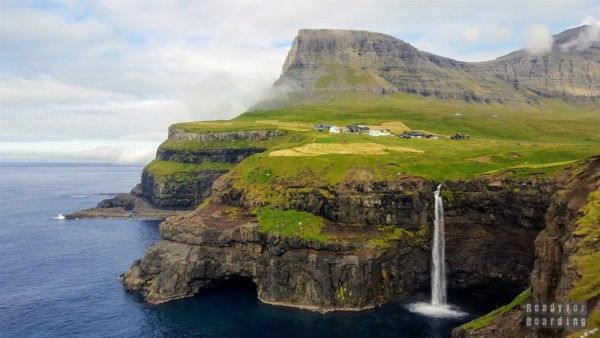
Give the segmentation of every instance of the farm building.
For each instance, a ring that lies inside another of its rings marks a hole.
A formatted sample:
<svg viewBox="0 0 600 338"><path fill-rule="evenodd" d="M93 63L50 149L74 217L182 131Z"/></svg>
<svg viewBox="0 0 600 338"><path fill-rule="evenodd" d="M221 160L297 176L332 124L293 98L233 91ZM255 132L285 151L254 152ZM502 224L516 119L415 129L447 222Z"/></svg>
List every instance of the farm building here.
<svg viewBox="0 0 600 338"><path fill-rule="evenodd" d="M320 123L320 124L315 125L314 124L313 129L320 132L326 131L329 131L331 127L331 125L325 124Z"/></svg>
<svg viewBox="0 0 600 338"><path fill-rule="evenodd" d="M335 133L337 134L341 132L341 129L339 127L335 126L331 126L329 129L329 133Z"/></svg>
<svg viewBox="0 0 600 338"><path fill-rule="evenodd" d="M347 129L347 132L352 133L368 133L369 131L369 127L364 125L348 125L346 129Z"/></svg>
<svg viewBox="0 0 600 338"><path fill-rule="evenodd" d="M410 138L421 138L434 139L438 139L438 136L433 134L429 134L421 132L421 131L412 130L410 131L405 131L401 134L400 135L401 138L409 139Z"/></svg>

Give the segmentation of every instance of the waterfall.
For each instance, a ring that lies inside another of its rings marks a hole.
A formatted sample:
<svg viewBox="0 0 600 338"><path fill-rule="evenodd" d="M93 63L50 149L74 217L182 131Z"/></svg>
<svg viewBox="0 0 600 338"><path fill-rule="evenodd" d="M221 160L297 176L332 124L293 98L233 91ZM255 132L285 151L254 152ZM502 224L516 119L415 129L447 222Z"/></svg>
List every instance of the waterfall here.
<svg viewBox="0 0 600 338"><path fill-rule="evenodd" d="M446 285L445 262L444 215L443 204L442 198L440 196L441 184L439 184L434 194L435 202L435 212L434 229L432 255L431 278L431 305L442 305L446 304Z"/></svg>
<svg viewBox="0 0 600 338"><path fill-rule="evenodd" d="M433 236L431 274L431 303L421 302L417 302L406 305L409 311L432 317L459 318L469 314L462 311L457 307L447 303L446 277L445 270L445 244L444 217L443 202L440 196L441 184L439 184L434 194L435 207L434 232Z"/></svg>

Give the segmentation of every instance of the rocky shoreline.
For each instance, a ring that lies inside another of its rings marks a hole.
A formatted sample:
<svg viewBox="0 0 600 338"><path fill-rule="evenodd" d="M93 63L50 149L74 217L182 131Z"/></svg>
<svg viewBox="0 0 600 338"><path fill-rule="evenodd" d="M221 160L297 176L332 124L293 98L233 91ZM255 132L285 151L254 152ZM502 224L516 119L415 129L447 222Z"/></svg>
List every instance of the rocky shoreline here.
<svg viewBox="0 0 600 338"><path fill-rule="evenodd" d="M258 298L266 303L325 312L344 310L356 311L376 306L389 300L401 298L424 284L426 273L428 256L426 247L418 241L404 242L399 250L380 250L368 247L365 239L368 229L336 229L335 225L328 225L330 231L341 231L338 235L339 240L325 242L307 241L294 237L285 237L275 233L261 233L256 220L242 209L213 203L206 206L189 214L171 218L161 224L162 239L150 248L142 260L136 261L132 267L123 277L123 283L128 290L144 292L147 302L156 303L192 296L202 290L234 277L250 278L256 286Z"/></svg>
<svg viewBox="0 0 600 338"><path fill-rule="evenodd" d="M139 187L135 187L131 193L119 193L114 197L100 201L96 207L78 211L74 213L65 215L66 219L104 218L121 218L119 219L136 218L150 220L163 220L169 217L182 214L187 210L171 210L158 208L146 200L138 193Z"/></svg>

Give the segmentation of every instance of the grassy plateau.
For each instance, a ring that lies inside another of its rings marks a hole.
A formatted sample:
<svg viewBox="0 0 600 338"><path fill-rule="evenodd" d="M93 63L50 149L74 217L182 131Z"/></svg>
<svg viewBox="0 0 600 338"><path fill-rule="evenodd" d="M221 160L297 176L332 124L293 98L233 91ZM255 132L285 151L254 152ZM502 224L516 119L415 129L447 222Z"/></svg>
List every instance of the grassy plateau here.
<svg viewBox="0 0 600 338"><path fill-rule="evenodd" d="M336 184L352 167L363 167L371 169L374 175L382 177L405 173L437 179L467 178L483 174L507 171L525 175L536 173L546 174L555 172L572 162L600 152L600 116L597 105L569 105L559 100L549 100L534 104L513 105L470 103L463 101L447 101L406 94L383 96L369 96L348 93L325 102L292 106L278 109L249 111L232 120L203 122L180 123L173 126L186 131L202 133L241 130L259 130L278 129L287 133L283 137L261 141L257 140L245 140L205 142L167 140L161 147L177 148L248 147L263 147L271 151L249 158L237 167L244 173L269 170L276 176L293 176L306 169L313 171L327 184ZM312 126L319 123L343 126L351 124L362 124L398 132L398 126L440 135L440 139L402 139L398 137L377 137L353 134L336 134L312 131ZM446 137L457 133L470 134L470 140L454 141Z"/></svg>

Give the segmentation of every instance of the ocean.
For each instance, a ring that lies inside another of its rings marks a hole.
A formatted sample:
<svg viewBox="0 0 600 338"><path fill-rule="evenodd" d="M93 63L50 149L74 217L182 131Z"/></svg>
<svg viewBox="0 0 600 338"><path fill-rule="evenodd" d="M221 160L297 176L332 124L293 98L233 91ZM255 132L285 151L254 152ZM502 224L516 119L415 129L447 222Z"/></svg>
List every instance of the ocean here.
<svg viewBox="0 0 600 338"><path fill-rule="evenodd" d="M0 163L0 337L287 337L448 337L452 328L511 300L518 290L507 295L502 287L496 291L486 288L458 291L449 290L447 299L469 315L459 318L434 318L409 312L406 304L429 299L428 289L406 301L390 303L375 309L361 312L322 314L261 304L252 285L240 284L225 285L192 298L156 305L145 304L139 295L124 292L119 276L126 271L135 259L141 258L148 247L159 238L158 221L100 219L88 220L66 220L56 216L95 206L101 200L117 192L127 192L139 181L141 168L98 165Z"/></svg>

